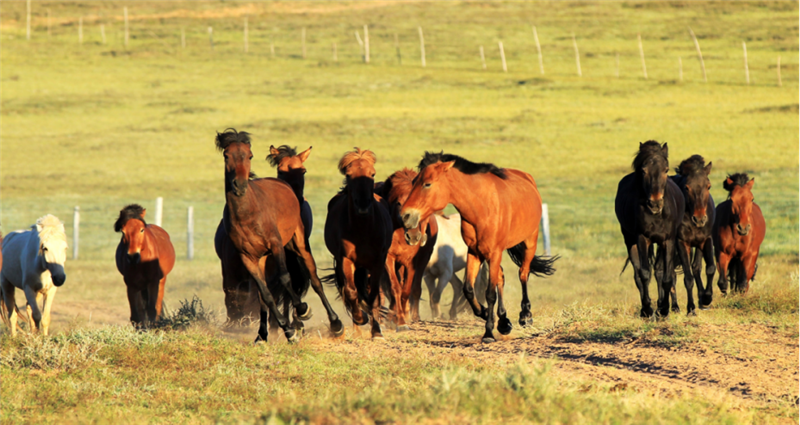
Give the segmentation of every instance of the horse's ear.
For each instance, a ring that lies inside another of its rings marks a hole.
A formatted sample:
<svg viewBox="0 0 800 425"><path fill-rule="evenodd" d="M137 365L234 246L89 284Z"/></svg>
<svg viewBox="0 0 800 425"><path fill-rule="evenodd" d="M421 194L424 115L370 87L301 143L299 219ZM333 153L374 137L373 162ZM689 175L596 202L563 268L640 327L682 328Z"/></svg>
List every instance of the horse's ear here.
<svg viewBox="0 0 800 425"><path fill-rule="evenodd" d="M661 151L665 157L668 157L668 147L666 141L662 146Z"/></svg>
<svg viewBox="0 0 800 425"><path fill-rule="evenodd" d="M707 177L710 173L712 169L712 162L710 162L704 167L704 171Z"/></svg>
<svg viewBox="0 0 800 425"><path fill-rule="evenodd" d="M142 212L141 217L144 218L146 214L146 209L142 209Z"/></svg>
<svg viewBox="0 0 800 425"><path fill-rule="evenodd" d="M443 163L443 172L447 172L448 171L454 166L455 162L455 160L451 161L450 161Z"/></svg>
<svg viewBox="0 0 800 425"><path fill-rule="evenodd" d="M270 155L275 156L279 155L279 151L272 145L271 144L269 151L270 149Z"/></svg>
<svg viewBox="0 0 800 425"><path fill-rule="evenodd" d="M297 155L300 158L301 162L305 162L310 155L312 147L310 146L309 148Z"/></svg>
<svg viewBox="0 0 800 425"><path fill-rule="evenodd" d="M753 177L745 186L745 187L747 190L751 190L754 185L754 179Z"/></svg>

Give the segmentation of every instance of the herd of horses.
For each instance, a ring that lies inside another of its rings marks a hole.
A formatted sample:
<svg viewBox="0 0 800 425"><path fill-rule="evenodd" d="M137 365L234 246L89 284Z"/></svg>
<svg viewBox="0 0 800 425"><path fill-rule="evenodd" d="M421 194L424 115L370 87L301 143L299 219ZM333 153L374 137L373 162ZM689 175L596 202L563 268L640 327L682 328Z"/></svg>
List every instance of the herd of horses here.
<svg viewBox="0 0 800 425"><path fill-rule="evenodd" d="M229 129L217 134L215 144L224 157L225 207L213 242L222 265L223 287L229 323L240 323L247 318L260 318L256 341L266 341L270 330L280 328L289 342L297 341L312 310L302 299L311 286L325 307L332 335L341 337L345 328L325 294L323 282L335 285L358 334L362 325L370 324L372 339L383 338L382 322L393 321L398 331L410 330L409 324L418 321L423 278L429 290L432 315L438 318L441 293L449 282L455 293L450 309L451 319L466 308L485 321L484 343L496 341L494 330L506 336L513 328L504 303L504 273L500 263L505 250L517 267L523 295L518 323L525 328L533 322L527 286L530 275L552 276L557 257L536 256L542 200L532 175L519 170L472 162L456 155L425 152L417 171L405 168L376 183L376 154L359 148L344 155L337 165L345 183L329 202L324 234L325 245L333 257L333 273L320 278L308 240L314 221L304 194L304 175L311 148L299 153L289 146L271 147L267 159L278 171L278 178L257 178L251 171L252 152L250 134ZM682 269L687 293L687 314L695 314L694 287L697 283L699 308L706 308L712 303L714 273L719 270L718 286L724 295L730 284L735 291L746 292L755 274L758 252L766 231L764 218L752 195L754 181L745 174L731 174L722 183L730 198L716 206L709 193L711 165L697 154L681 162L670 177L667 145L650 141L640 144L631 172L620 180L614 205L633 273L641 298L641 317L664 316L680 310L675 295L678 265ZM3 320L15 336L20 315L15 300L15 288L24 290L31 328L47 334L50 310L57 287L64 285L67 242L63 224L51 214L40 218L33 227L1 237L0 276ZM127 287L133 325L148 328L160 319L166 278L175 263L175 253L166 230L145 221L146 209L134 204L123 207L113 228L122 234L116 253L116 264ZM649 283L654 274L659 292L655 312L650 304ZM460 213L448 216L442 212L451 203ZM703 259L707 285L702 285ZM455 274L465 268L463 282ZM44 298L44 314L37 305Z"/></svg>

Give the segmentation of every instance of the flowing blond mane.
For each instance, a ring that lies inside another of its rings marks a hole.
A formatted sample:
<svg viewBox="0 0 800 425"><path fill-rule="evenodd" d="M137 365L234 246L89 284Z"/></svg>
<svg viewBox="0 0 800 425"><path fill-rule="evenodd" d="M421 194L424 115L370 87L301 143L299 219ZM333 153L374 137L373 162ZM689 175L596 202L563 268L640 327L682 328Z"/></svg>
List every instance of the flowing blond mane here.
<svg viewBox="0 0 800 425"><path fill-rule="evenodd" d="M340 173L345 174L347 167L355 161L362 159L367 161L374 165L376 163L377 159L376 155L370 150L363 150L355 146L355 151L346 153L339 162L338 166Z"/></svg>
<svg viewBox="0 0 800 425"><path fill-rule="evenodd" d="M67 239L63 223L56 217L50 214L49 214L37 219L36 224L31 227L32 230L38 232L39 240L43 243L49 242L55 240L59 240L66 243Z"/></svg>

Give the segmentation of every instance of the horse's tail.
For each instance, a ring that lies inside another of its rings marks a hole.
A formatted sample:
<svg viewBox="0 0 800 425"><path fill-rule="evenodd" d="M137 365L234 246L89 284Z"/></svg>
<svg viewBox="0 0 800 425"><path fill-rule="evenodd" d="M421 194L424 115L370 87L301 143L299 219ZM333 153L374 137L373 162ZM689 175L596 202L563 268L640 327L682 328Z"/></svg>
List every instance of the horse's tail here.
<svg viewBox="0 0 800 425"><path fill-rule="evenodd" d="M300 297L303 298L307 293L310 286L310 273L304 262L300 256L290 250L286 250L286 265L291 278L293 291Z"/></svg>
<svg viewBox="0 0 800 425"><path fill-rule="evenodd" d="M540 256L534 256L530 264L530 272L537 276L552 276L555 272L554 263L561 257L557 255L548 257ZM512 260L518 267L522 267L522 263L527 249L526 243L522 242L517 245L507 250L507 252Z"/></svg>
<svg viewBox="0 0 800 425"><path fill-rule="evenodd" d="M620 275L622 275L626 269L628 264L631 264L631 260L629 255L625 261L621 270ZM655 254L653 250L651 249L648 253L649 262L652 264L656 264L654 262L655 258Z"/></svg>
<svg viewBox="0 0 800 425"><path fill-rule="evenodd" d="M11 328L11 324L9 319L9 315L4 300L0 300L0 314L2 314L2 321L10 331ZM20 311L15 304L14 308L17 315L22 320L30 325L30 320L27 315L22 315ZM21 326L17 322L17 330L22 331Z"/></svg>

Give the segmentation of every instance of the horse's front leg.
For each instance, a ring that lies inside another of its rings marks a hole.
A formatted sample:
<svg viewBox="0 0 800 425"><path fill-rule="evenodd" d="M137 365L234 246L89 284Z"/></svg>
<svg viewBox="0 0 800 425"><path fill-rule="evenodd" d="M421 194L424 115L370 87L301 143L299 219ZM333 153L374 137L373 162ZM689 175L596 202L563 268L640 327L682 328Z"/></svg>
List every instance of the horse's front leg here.
<svg viewBox="0 0 800 425"><path fill-rule="evenodd" d="M272 248L272 255L276 262L278 269L277 278L284 289L285 293L289 295L293 305L298 315L301 320L308 320L311 318L312 314L311 310L307 304L301 300L298 294L294 290L292 286L292 281L286 263L286 257L284 247L282 246L280 241L273 241L271 244Z"/></svg>
<svg viewBox="0 0 800 425"><path fill-rule="evenodd" d="M693 266L691 260L691 253L692 249L691 245L683 241L677 241L677 250L679 258L684 274L684 281L687 294L687 315L696 315L693 291L694 293L694 275ZM674 273L675 265L672 268L667 270L673 278L672 286L673 290L678 285L674 278L677 275Z"/></svg>
<svg viewBox="0 0 800 425"><path fill-rule="evenodd" d="M384 267L379 266L371 268L369 278L370 292L368 295L367 304L371 309L372 322L371 331L371 335L373 339L384 340L380 324L381 318L381 309L382 303L380 289L380 284L381 276L384 271Z"/></svg>
<svg viewBox="0 0 800 425"><path fill-rule="evenodd" d="M159 295L161 295L161 280L150 282L148 285L146 304L147 324L148 327L154 326L160 317L161 307L159 304Z"/></svg>
<svg viewBox="0 0 800 425"><path fill-rule="evenodd" d="M51 308L58 288L52 285L44 295L44 300L41 327L43 335L46 336L49 334L49 328L51 316Z"/></svg>
<svg viewBox="0 0 800 425"><path fill-rule="evenodd" d="M650 275L648 271L647 275L648 279L646 282L642 278L641 268L643 267L641 257L639 250L639 244L635 244L630 247L629 254L629 258L633 267L634 280L637 288L640 293L640 299L642 306L640 312L640 317L651 317L653 314L651 303L648 290L649 280ZM649 260L645 264L649 269Z"/></svg>
<svg viewBox="0 0 800 425"><path fill-rule="evenodd" d="M699 296L700 309L706 309L711 305L713 298L713 280L716 269L713 241L711 237L708 237L705 241L702 247L702 254L706 264L706 275L707 277L705 289L702 295ZM701 264L699 258L697 261L699 267ZM700 253L698 253L696 257L700 257ZM698 285L700 281L698 277Z"/></svg>
<svg viewBox="0 0 800 425"><path fill-rule="evenodd" d="M730 263L731 259L731 255L725 252L720 252L718 261L717 266L719 273L718 282L718 286L723 296L727 295L728 287L728 270Z"/></svg>
<svg viewBox="0 0 800 425"><path fill-rule="evenodd" d="M130 321L134 327L138 328L142 326L145 319L145 314L141 291L141 290L134 285L127 285L127 295L131 312Z"/></svg>
<svg viewBox="0 0 800 425"><path fill-rule="evenodd" d="M675 239L667 239L659 249L659 253L663 252L663 260L661 261L663 265L663 273L656 272L656 277L658 289L658 301L657 299L658 312L661 317L668 317L670 309L670 294L674 288L674 281L673 277L674 271L674 259L676 247ZM695 309L692 302L692 310Z"/></svg>
<svg viewBox="0 0 800 425"><path fill-rule="evenodd" d="M24 291L27 302L27 311L28 317L32 319L33 321L30 331L35 333L41 329L41 319L42 315L39 307L39 303L42 298L42 293L33 290L26 284Z"/></svg>
<svg viewBox="0 0 800 425"><path fill-rule="evenodd" d="M474 314L486 320L488 317L487 309L476 300L474 288L475 280L480 268L481 260L476 254L468 253L467 256L466 275L463 290L464 295L468 302L471 306Z"/></svg>
<svg viewBox="0 0 800 425"><path fill-rule="evenodd" d="M753 278L755 274L757 258L758 258L758 250L754 253L748 253L743 256L742 261L744 268L745 273L743 278L740 277L741 284L738 285L738 290L746 294L749 289L749 283Z"/></svg>
<svg viewBox="0 0 800 425"><path fill-rule="evenodd" d="M535 255L536 249L536 238L531 241L526 241L526 249L522 264L519 270L519 278L522 289L522 296L520 317L519 322L522 327L526 327L532 324L531 304L528 295L528 283L530 275L530 265ZM508 326L508 333L511 329L511 324L509 321ZM490 280L492 275L491 262L490 265ZM502 275L502 270L500 270L500 274ZM501 330L499 326L497 330Z"/></svg>
<svg viewBox="0 0 800 425"><path fill-rule="evenodd" d="M283 331L288 341L291 343L297 342L299 338L297 336L294 329L288 326L288 322L278 309L273 296L269 291L267 287L264 274L264 270L257 261L253 260L248 255L241 255L242 261L245 267L255 280L257 284L261 301L261 305L259 333L255 342L263 341L266 342L268 337L268 320L267 313L274 315L278 324Z"/></svg>
<svg viewBox="0 0 800 425"><path fill-rule="evenodd" d="M402 288L397 276L396 267L396 257L392 254L387 254L384 268L386 276L389 280L390 284L391 296L390 304L389 308L394 312L395 317L396 331L399 332L411 330L410 329L406 322L406 315L402 301Z"/></svg>

